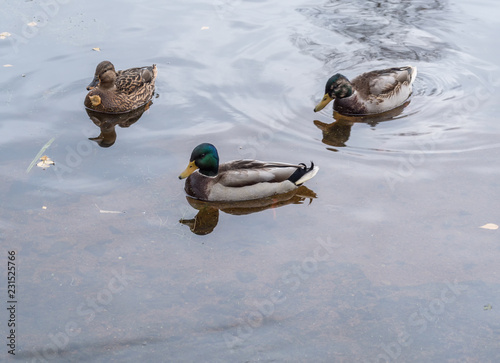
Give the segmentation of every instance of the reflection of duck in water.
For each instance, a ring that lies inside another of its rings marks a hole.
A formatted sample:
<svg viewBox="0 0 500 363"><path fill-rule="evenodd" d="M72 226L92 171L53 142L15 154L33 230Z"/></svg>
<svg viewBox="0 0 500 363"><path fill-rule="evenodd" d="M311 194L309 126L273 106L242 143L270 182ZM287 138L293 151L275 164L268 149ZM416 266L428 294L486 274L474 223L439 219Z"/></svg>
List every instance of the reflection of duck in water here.
<svg viewBox="0 0 500 363"><path fill-rule="evenodd" d="M117 137L115 127L117 125L123 128L129 127L136 122L149 107L153 103L151 101L133 111L119 114L108 114L86 109L88 115L95 125L99 127L101 131L99 136L88 139L97 142L100 147L111 147L115 142Z"/></svg>
<svg viewBox="0 0 500 363"><path fill-rule="evenodd" d="M186 198L191 206L199 211L193 219L182 219L178 222L188 226L193 233L200 235L205 235L211 233L217 225L219 217L219 210L232 215L245 215L262 211L273 208L276 208L291 204L303 204L306 199L309 199L309 205L315 197L316 199L316 194L305 186L302 186L287 193L277 195L270 197L253 200L237 202L211 202L203 201L189 197Z"/></svg>
<svg viewBox="0 0 500 363"><path fill-rule="evenodd" d="M157 75L157 69L156 65L145 67L133 68L116 72L112 63L108 61L102 61L96 68L94 79L86 89L90 91L86 97L84 103L87 108L98 112L111 113L119 113L128 112L137 108L149 102L153 97L155 86L155 79Z"/></svg>
<svg viewBox="0 0 500 363"><path fill-rule="evenodd" d="M336 121L330 124L324 123L316 119L314 123L323 133L323 137L322 142L327 145L338 147L344 147L350 136L351 132L351 127L356 123L365 123L373 127L379 123L382 122L391 120L401 114L404 109L409 103L409 100L402 105L389 111L375 115L355 116L350 116L342 115L338 112L334 112L334 118Z"/></svg>
<svg viewBox="0 0 500 363"><path fill-rule="evenodd" d="M219 165L219 157L216 149L212 144L204 143L197 146L192 152L189 165L180 175L179 179L187 178L185 185L185 190L188 195L201 200L214 201L240 201L258 199L278 194L290 192L308 180L315 176L319 168L314 166L312 162L310 168L303 164L298 165L272 162L264 162L253 160L241 160L233 161Z"/></svg>
<svg viewBox="0 0 500 363"><path fill-rule="evenodd" d="M411 94L412 90L412 84L417 76L417 71L416 67L408 66L407 67L393 68L373 71L362 74L350 81L344 76L340 74L336 74L327 81L325 88L325 94L321 102L315 107L314 111L317 112L324 108L330 101L334 100L333 109L341 114L350 115L362 115L382 113L395 108L403 104Z"/></svg>

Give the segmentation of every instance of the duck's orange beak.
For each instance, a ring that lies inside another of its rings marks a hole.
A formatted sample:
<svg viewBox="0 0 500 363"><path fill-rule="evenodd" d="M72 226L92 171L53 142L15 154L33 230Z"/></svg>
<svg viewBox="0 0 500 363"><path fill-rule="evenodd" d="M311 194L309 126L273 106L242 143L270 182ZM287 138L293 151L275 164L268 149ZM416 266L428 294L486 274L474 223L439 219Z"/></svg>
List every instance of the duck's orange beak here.
<svg viewBox="0 0 500 363"><path fill-rule="evenodd" d="M183 179L187 177L199 168L196 165L194 160L190 162L185 170L179 175L179 179Z"/></svg>
<svg viewBox="0 0 500 363"><path fill-rule="evenodd" d="M99 82L99 80L98 76L95 76L91 83L87 86L87 90L91 90L97 86L98 86Z"/></svg>

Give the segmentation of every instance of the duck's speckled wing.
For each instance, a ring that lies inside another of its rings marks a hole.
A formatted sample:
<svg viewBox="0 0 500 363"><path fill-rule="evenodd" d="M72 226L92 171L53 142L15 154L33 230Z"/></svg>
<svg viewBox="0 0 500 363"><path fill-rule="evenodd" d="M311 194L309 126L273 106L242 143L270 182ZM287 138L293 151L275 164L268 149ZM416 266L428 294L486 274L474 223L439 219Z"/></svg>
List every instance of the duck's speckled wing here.
<svg viewBox="0 0 500 363"><path fill-rule="evenodd" d="M368 72L361 75L352 80L351 82L357 91L365 98L370 95L375 96L381 96L390 94L399 87L405 83L409 85L412 80L412 74L411 67L397 67L387 69Z"/></svg>
<svg viewBox="0 0 500 363"><path fill-rule="evenodd" d="M135 92L139 89L152 82L154 78L154 72L153 67L149 66L147 67L141 67L124 70L117 72L116 86L121 93L131 94Z"/></svg>
<svg viewBox="0 0 500 363"><path fill-rule="evenodd" d="M220 184L227 187L242 187L267 182L278 183L287 180L301 166L292 164L268 162L264 162L253 160L239 160L226 163L219 166Z"/></svg>

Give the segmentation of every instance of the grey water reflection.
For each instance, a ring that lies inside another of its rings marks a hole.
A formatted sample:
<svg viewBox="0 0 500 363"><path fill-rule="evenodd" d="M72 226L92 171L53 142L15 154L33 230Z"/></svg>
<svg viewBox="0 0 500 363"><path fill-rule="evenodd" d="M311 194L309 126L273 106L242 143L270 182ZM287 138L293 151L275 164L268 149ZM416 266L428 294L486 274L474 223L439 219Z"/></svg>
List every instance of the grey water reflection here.
<svg viewBox="0 0 500 363"><path fill-rule="evenodd" d="M376 115L351 116L343 115L335 111L333 113L334 122L330 123L325 123L319 120L314 120L314 125L323 132L322 142L326 145L336 147L334 148L328 148L329 150L338 151L337 147L345 147L348 140L351 134L351 129L354 124L365 124L373 128L375 128L377 124L388 121L401 119L398 117L409 104L409 100L402 105L392 110Z"/></svg>
<svg viewBox="0 0 500 363"><path fill-rule="evenodd" d="M112 146L116 141L117 136L115 128L117 126L124 128L128 128L140 119L144 112L147 111L152 104L152 100L146 104L128 113L113 114L98 112L86 108L86 111L89 117L92 121L100 130L100 134L95 137L91 137L88 139L94 141L101 147L106 148Z"/></svg>
<svg viewBox="0 0 500 363"><path fill-rule="evenodd" d="M436 0L400 2L388 1L368 1L358 0L347 2L336 0L331 0L322 5L311 7L300 7L296 10L303 15L311 22L327 31L336 33L347 39L347 45L336 49L332 47L325 47L306 38L298 36L294 39L299 48L324 61L327 67L343 68L350 65L375 60L402 59L408 61L422 61L431 62L440 60L455 48L438 35L443 35L450 30L451 26L449 2Z"/></svg>
<svg viewBox="0 0 500 363"><path fill-rule="evenodd" d="M192 219L181 219L179 222L189 227L194 234L201 235L206 235L212 232L218 224L219 216L219 211L233 215L246 215L261 212L270 209L278 208L292 204L303 204L307 199L309 205L317 196L315 193L304 185L290 192L260 199L241 202L207 202L195 199L188 196L186 198L191 207L199 211Z"/></svg>

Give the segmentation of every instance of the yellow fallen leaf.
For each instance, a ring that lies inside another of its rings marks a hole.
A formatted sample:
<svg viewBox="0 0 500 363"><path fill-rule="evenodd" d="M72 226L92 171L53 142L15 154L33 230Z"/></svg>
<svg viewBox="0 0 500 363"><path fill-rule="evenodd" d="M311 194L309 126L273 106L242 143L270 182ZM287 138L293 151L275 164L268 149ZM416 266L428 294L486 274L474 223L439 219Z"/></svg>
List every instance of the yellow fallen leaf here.
<svg viewBox="0 0 500 363"><path fill-rule="evenodd" d="M27 168L26 173L28 173L35 164L36 162L41 156L45 151L52 143L55 139L55 137L54 137L48 141L40 150Z"/></svg>
<svg viewBox="0 0 500 363"><path fill-rule="evenodd" d="M207 30L210 28L207 26L203 26L202 25L201 30Z"/></svg>
<svg viewBox="0 0 500 363"><path fill-rule="evenodd" d="M91 49L94 51L98 51L102 50L98 47L95 47Z"/></svg>
<svg viewBox="0 0 500 363"><path fill-rule="evenodd" d="M13 67L13 65L9 64L4 64L3 67Z"/></svg>
<svg viewBox="0 0 500 363"><path fill-rule="evenodd" d="M8 32L4 32L0 33L0 39L5 39L5 38L10 36L12 35Z"/></svg>
<svg viewBox="0 0 500 363"><path fill-rule="evenodd" d="M30 21L27 25L31 27L37 26L37 23L33 21L31 23Z"/></svg>
<svg viewBox="0 0 500 363"><path fill-rule="evenodd" d="M55 165L55 164L49 157L45 155L40 158L41 161L36 164L37 166L42 168L44 169L50 167L51 165Z"/></svg>
<svg viewBox="0 0 500 363"><path fill-rule="evenodd" d="M488 223L484 225L479 227L480 228L492 230L495 230L499 228L499 226L493 223Z"/></svg>
<svg viewBox="0 0 500 363"><path fill-rule="evenodd" d="M42 209L46 210L48 208L46 206L42 206Z"/></svg>

